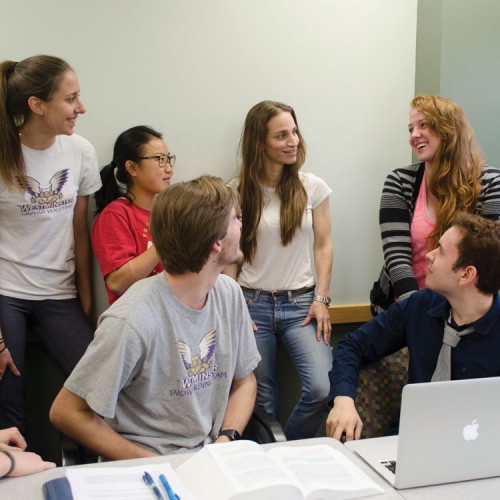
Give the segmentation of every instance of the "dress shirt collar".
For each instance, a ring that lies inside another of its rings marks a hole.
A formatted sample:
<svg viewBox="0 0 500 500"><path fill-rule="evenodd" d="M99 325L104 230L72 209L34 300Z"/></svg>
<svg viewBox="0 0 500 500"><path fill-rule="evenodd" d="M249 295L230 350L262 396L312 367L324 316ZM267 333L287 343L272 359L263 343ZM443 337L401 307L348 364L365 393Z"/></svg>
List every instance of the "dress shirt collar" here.
<svg viewBox="0 0 500 500"><path fill-rule="evenodd" d="M498 293L495 294L492 306L486 314L471 324L476 332L483 335L488 334L489 330L500 320L500 299ZM445 321L447 321L450 315L451 306L447 300L443 296L444 300L437 305L430 308L427 312L428 315L435 318L441 318ZM440 296L437 292L435 296Z"/></svg>

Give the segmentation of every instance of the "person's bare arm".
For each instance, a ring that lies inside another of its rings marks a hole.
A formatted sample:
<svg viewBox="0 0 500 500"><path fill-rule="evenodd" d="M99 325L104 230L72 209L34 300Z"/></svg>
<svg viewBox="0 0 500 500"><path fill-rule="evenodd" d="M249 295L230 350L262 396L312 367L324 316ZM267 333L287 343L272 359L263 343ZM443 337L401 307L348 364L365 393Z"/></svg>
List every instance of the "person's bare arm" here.
<svg viewBox="0 0 500 500"><path fill-rule="evenodd" d="M52 462L46 462L38 455L34 453L17 450L7 449L6 452L0 451L0 477L17 477L31 474L55 467L57 465Z"/></svg>
<svg viewBox="0 0 500 500"><path fill-rule="evenodd" d="M87 216L88 212L89 196L78 196L75 205L73 218L75 261L75 281L79 299L86 315L92 320L92 298L91 275L91 247Z"/></svg>
<svg viewBox="0 0 500 500"><path fill-rule="evenodd" d="M330 219L329 202L328 198L313 210L313 224L314 242L313 246L314 262L317 280L316 289L316 294L322 296L329 296L329 292L333 257L333 249L330 234L330 228L331 224ZM317 325L317 340L320 341L322 337L325 344L329 345L331 334L331 322L328 307L324 303L314 300L302 325L307 325L311 320L316 317Z"/></svg>
<svg viewBox="0 0 500 500"><path fill-rule="evenodd" d="M233 381L230 392L228 402L221 429L235 429L241 434L244 430L252 414L255 403L257 386L254 374L252 373L241 379ZM225 442L229 441L228 436L220 436L215 442Z"/></svg>
<svg viewBox="0 0 500 500"><path fill-rule="evenodd" d="M66 435L92 450L99 455L111 460L117 460L152 456L156 454L133 443L122 437L116 432L98 415L90 407L86 401L63 387L54 401L50 411L50 419L53 425Z"/></svg>
<svg viewBox="0 0 500 500"><path fill-rule="evenodd" d="M159 258L153 245L146 251L130 260L120 267L106 275L105 281L110 291L115 295L122 295L131 285L140 280L149 276L153 270L159 263Z"/></svg>

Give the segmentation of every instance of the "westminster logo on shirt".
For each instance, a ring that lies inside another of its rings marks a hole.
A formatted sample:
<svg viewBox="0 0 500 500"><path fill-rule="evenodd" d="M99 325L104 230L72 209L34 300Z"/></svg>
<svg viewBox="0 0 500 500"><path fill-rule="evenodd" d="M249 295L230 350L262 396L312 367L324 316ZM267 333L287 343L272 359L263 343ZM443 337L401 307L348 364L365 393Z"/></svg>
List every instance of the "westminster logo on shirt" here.
<svg viewBox="0 0 500 500"><path fill-rule="evenodd" d="M179 380L181 386L181 390L171 390L171 395L190 395L193 391L202 389L210 386L215 378L226 377L226 372L220 373L214 362L214 358L216 346L216 331L211 329L202 339L198 347L198 352L192 353L190 348L184 341L177 341L177 346L188 376Z"/></svg>
<svg viewBox="0 0 500 500"><path fill-rule="evenodd" d="M73 205L74 199L63 199L62 190L68 179L69 173L69 169L62 169L52 176L49 182L49 186L43 186L34 177L27 176L23 179L19 177L16 178L16 184L30 196L30 204L25 204L19 205L22 215L51 212L63 210L67 207Z"/></svg>

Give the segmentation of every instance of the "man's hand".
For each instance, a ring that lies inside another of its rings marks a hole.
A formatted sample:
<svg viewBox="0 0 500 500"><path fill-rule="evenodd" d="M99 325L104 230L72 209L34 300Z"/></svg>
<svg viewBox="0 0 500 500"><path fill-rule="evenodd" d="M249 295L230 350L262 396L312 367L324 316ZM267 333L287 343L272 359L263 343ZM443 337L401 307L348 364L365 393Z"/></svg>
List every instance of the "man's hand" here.
<svg viewBox="0 0 500 500"><path fill-rule="evenodd" d="M348 396L337 396L334 400L334 405L327 418L326 425L326 432L327 436L332 437L340 441L344 432L347 441L360 438L363 425L355 407L354 400Z"/></svg>

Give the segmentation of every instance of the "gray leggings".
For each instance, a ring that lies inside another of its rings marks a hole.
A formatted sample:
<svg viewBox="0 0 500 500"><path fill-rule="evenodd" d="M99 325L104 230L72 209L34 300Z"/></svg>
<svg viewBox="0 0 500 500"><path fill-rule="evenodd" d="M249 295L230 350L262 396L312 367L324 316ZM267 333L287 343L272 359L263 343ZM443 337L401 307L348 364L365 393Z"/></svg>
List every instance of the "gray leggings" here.
<svg viewBox="0 0 500 500"><path fill-rule="evenodd" d="M25 428L24 383L27 329L30 328L43 343L51 356L64 372L68 376L81 358L93 338L94 330L90 322L84 313L78 299L56 300L43 300L39 301L19 299L0 295L0 327L7 347L17 367L22 375L18 377L12 374L8 367L0 383L0 428L16 426L24 433Z"/></svg>

